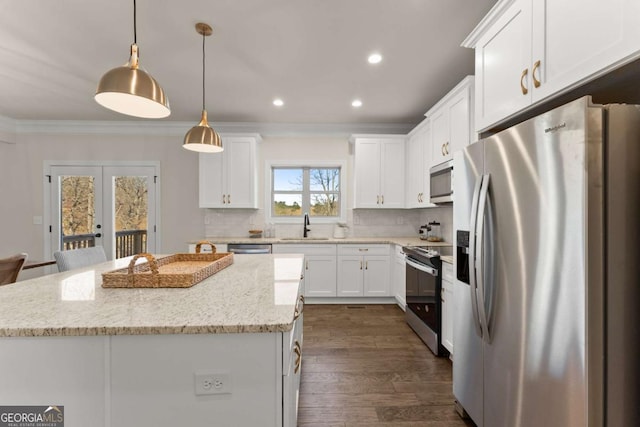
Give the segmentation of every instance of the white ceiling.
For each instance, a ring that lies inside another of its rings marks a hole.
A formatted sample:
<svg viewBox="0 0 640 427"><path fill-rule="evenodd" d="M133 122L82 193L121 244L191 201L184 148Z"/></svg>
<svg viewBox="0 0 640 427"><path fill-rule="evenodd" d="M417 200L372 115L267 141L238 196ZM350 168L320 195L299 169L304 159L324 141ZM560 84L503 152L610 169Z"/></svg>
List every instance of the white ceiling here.
<svg viewBox="0 0 640 427"><path fill-rule="evenodd" d="M303 123L307 124L346 123L410 124L419 122L426 111L466 75L473 74L473 52L459 46L496 0L137 0L137 33L141 64L164 88L171 102L171 121L199 121L202 100L202 37L195 32L194 23L205 22L214 27L214 34L206 40L207 74L207 108L211 122ZM133 35L133 0L0 0L0 116L24 120L135 120L102 108L93 99L96 83L107 70L127 62ZM367 56L374 51L380 52L385 59L375 67L367 63ZM272 99L281 97L286 104L280 108L273 107ZM351 108L351 100L360 98L364 105L358 109Z"/></svg>

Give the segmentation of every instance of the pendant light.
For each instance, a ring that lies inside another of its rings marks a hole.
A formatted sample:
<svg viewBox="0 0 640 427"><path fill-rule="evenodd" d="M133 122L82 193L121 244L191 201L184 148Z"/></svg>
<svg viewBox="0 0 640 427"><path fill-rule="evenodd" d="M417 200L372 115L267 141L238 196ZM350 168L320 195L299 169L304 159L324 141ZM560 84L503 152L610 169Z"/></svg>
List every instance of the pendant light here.
<svg viewBox="0 0 640 427"><path fill-rule="evenodd" d="M170 115L169 101L163 89L151 75L139 67L139 56L137 42L136 19L136 1L134 0L134 42L131 46L129 63L112 69L103 75L98 84L95 96L96 102L107 108L120 113L141 118L162 118Z"/></svg>
<svg viewBox="0 0 640 427"><path fill-rule="evenodd" d="M202 49L202 56L203 60L202 69L202 114L200 122L189 130L185 136L183 147L188 150L206 153L213 153L222 152L223 148L221 139L217 132L209 126L207 119L207 112L205 108L205 37L212 35L212 29L208 24L202 23L198 23L195 27L197 32L203 36Z"/></svg>

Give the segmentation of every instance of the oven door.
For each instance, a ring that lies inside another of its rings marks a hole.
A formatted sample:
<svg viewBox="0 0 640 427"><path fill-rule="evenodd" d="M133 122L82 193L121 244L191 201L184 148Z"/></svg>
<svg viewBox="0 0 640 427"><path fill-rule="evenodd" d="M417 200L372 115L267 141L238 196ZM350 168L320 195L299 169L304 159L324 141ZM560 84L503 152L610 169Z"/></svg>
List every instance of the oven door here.
<svg viewBox="0 0 640 427"><path fill-rule="evenodd" d="M406 261L406 299L407 307L417 316L435 333L439 335L439 316L438 303L439 299L438 278L438 269L420 262L407 256Z"/></svg>

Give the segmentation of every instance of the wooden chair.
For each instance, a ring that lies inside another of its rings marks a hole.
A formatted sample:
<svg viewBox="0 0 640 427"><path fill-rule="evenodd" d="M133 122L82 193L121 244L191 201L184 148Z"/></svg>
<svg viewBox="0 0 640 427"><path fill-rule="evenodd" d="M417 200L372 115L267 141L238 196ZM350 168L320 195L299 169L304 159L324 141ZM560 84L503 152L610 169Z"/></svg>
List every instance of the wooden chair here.
<svg viewBox="0 0 640 427"><path fill-rule="evenodd" d="M105 262L107 261L106 255L102 246L96 246L94 247L84 248L71 250L54 252L54 257L59 271L61 272Z"/></svg>
<svg viewBox="0 0 640 427"><path fill-rule="evenodd" d="M27 258L27 253L22 253L5 259L0 259L0 285L4 285L16 282L18 276Z"/></svg>

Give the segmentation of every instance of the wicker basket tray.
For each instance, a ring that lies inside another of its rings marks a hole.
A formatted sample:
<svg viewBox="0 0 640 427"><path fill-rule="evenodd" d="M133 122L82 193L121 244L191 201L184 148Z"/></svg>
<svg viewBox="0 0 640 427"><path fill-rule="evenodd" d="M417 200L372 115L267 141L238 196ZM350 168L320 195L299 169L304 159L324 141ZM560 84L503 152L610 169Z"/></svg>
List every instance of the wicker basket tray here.
<svg viewBox="0 0 640 427"><path fill-rule="evenodd" d="M128 267L108 272L102 274L103 282L101 287L108 288L162 288L166 287L177 288L183 288L190 287L223 269L233 263L233 253L217 253L176 254L156 259L153 255L146 253L135 255L132 259ZM143 256L149 262L135 265L136 261Z"/></svg>

